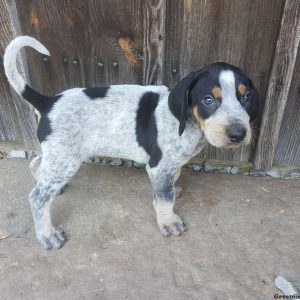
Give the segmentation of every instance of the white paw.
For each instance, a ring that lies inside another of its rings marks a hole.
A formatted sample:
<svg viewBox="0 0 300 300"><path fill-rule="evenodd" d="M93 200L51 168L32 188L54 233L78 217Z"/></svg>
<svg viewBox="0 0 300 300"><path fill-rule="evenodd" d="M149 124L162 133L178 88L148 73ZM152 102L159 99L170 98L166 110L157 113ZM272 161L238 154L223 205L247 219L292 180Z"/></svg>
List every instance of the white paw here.
<svg viewBox="0 0 300 300"><path fill-rule="evenodd" d="M180 236L185 230L186 232L186 227L185 225L179 216L173 213L172 215L168 216L162 216L157 218L157 223L161 233L164 236L169 236L171 235L176 236Z"/></svg>
<svg viewBox="0 0 300 300"><path fill-rule="evenodd" d="M54 249L58 249L62 247L65 242L65 238L63 233L62 231L58 229L52 228L51 233L49 234L45 234L41 233L37 234L37 237L38 239L41 243L43 247L47 250Z"/></svg>

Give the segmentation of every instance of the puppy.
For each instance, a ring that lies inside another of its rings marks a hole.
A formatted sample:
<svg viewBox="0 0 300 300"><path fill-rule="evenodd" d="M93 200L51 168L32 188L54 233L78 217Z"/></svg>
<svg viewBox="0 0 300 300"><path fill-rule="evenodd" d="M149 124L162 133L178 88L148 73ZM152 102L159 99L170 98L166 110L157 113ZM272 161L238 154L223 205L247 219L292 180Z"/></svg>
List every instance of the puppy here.
<svg viewBox="0 0 300 300"><path fill-rule="evenodd" d="M42 95L28 86L18 72L16 64L17 54L22 47L30 46L44 55L50 55L47 49L33 37L22 36L14 39L8 46L4 55L4 64L6 76L15 91L35 107L41 115L37 133L41 146L42 154L32 161L31 168L37 182L29 197L37 238L46 249L59 248L63 245L65 239L62 233L51 224L50 205L58 191L65 186L86 159L96 155L129 159L146 165L146 169L153 187L154 195L153 203L157 216L157 223L162 235L166 236L171 235L178 236L184 232L186 228L180 217L173 212L175 199L174 185L180 174L181 167L200 151L207 142L214 146L228 148L249 144L251 137L250 123L258 114L258 99L256 90L251 80L240 68L224 63L216 63L191 73L177 84L171 91L165 86L114 85L106 87L84 88L74 88L51 97Z"/></svg>

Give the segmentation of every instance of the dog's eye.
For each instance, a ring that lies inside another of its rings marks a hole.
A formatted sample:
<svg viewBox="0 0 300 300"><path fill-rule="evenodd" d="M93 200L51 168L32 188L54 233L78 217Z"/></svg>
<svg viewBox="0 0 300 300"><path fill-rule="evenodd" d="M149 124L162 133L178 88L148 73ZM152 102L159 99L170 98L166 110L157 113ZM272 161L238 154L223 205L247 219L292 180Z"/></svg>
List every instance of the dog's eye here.
<svg viewBox="0 0 300 300"><path fill-rule="evenodd" d="M202 101L205 105L210 106L214 104L215 102L214 98L212 96L208 95L204 97Z"/></svg>
<svg viewBox="0 0 300 300"><path fill-rule="evenodd" d="M248 101L251 100L251 95L250 91L247 91L243 97L242 100L243 103Z"/></svg>

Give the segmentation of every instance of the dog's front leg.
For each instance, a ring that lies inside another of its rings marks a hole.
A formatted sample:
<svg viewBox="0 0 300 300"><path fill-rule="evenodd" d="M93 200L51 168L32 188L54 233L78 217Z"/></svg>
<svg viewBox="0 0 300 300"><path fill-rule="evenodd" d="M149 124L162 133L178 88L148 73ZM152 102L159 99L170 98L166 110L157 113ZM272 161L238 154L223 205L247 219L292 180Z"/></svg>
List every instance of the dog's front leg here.
<svg viewBox="0 0 300 300"><path fill-rule="evenodd" d="M181 198L180 197L182 193L182 187L176 185L175 188L175 199ZM179 178L181 174L181 168L178 168L176 172L174 180L174 184L176 183Z"/></svg>
<svg viewBox="0 0 300 300"><path fill-rule="evenodd" d="M153 203L157 216L157 223L159 228L162 235L167 236L171 235L178 236L182 234L186 229L185 225L179 216L174 213L173 209L175 202L175 190L174 185L176 174L176 170L169 170L163 169L159 167L152 168L147 165L146 168L154 190L154 198Z"/></svg>

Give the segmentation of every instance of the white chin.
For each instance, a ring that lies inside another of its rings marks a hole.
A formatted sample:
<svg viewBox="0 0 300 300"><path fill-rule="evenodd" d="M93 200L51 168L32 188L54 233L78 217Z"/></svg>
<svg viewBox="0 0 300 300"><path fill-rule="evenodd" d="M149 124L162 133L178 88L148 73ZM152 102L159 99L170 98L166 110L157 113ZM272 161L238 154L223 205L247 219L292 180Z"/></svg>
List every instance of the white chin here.
<svg viewBox="0 0 300 300"><path fill-rule="evenodd" d="M224 141L224 143L214 142L216 141L210 141L208 140L209 143L213 146L219 148L228 148L232 145Z"/></svg>
<svg viewBox="0 0 300 300"><path fill-rule="evenodd" d="M209 140L207 141L213 146L219 148L228 148L226 149L235 148L239 148L241 146L246 145L246 143L230 143L229 141L225 141L222 143L217 143L214 141L210 142Z"/></svg>

